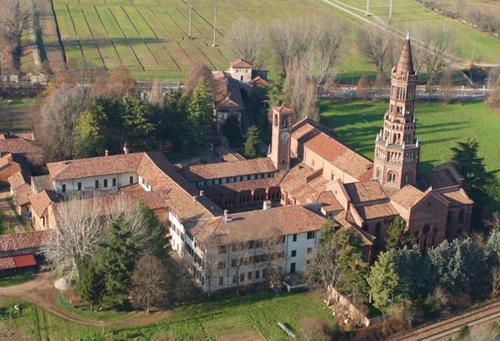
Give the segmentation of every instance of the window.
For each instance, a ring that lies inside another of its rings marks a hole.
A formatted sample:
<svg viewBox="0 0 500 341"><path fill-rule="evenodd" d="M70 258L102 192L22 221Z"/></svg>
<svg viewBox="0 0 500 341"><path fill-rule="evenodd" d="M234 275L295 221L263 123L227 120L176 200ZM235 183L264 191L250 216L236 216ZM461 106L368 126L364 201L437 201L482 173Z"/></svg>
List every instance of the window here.
<svg viewBox="0 0 500 341"><path fill-rule="evenodd" d="M296 250L292 250L291 253L291 257L296 257L297 251Z"/></svg>
<svg viewBox="0 0 500 341"><path fill-rule="evenodd" d="M225 262L221 261L219 263L218 261L217 268L219 270L224 269L225 267Z"/></svg>
<svg viewBox="0 0 500 341"><path fill-rule="evenodd" d="M99 180L95 180L95 188L99 188Z"/></svg>
<svg viewBox="0 0 500 341"><path fill-rule="evenodd" d="M66 192L66 184L62 184L61 188L62 192Z"/></svg>
<svg viewBox="0 0 500 341"><path fill-rule="evenodd" d="M463 223L464 221L464 209L460 209L459 214L458 221L459 223Z"/></svg>
<svg viewBox="0 0 500 341"><path fill-rule="evenodd" d="M117 184L116 179L117 178L113 178L112 181L112 186L115 187L116 187Z"/></svg>
<svg viewBox="0 0 500 341"><path fill-rule="evenodd" d="M226 252L226 246L222 245L223 246L219 246L219 252L217 253L221 254L225 254Z"/></svg>
<svg viewBox="0 0 500 341"><path fill-rule="evenodd" d="M223 285L223 277L219 277L218 281L219 285L219 286Z"/></svg>
<svg viewBox="0 0 500 341"><path fill-rule="evenodd" d="M311 231L307 232L307 239L314 239L315 237L315 231Z"/></svg>
<svg viewBox="0 0 500 341"><path fill-rule="evenodd" d="M232 282L233 284L237 283L237 275L233 275Z"/></svg>
<svg viewBox="0 0 500 341"><path fill-rule="evenodd" d="M249 280L253 279L252 278L253 273L252 272L248 272L247 275L247 279Z"/></svg>
<svg viewBox="0 0 500 341"><path fill-rule="evenodd" d="M259 279L260 277L260 272L258 269L255 273L255 279Z"/></svg>
<svg viewBox="0 0 500 341"><path fill-rule="evenodd" d="M376 238L380 238L381 230L381 223L379 222L376 223L375 232L375 236Z"/></svg>
<svg viewBox="0 0 500 341"><path fill-rule="evenodd" d="M108 181L109 180L105 179L103 181L103 187L106 188L108 187Z"/></svg>
<svg viewBox="0 0 500 341"><path fill-rule="evenodd" d="M82 184L83 183L79 182L77 184L77 189L79 192L82 188Z"/></svg>
<svg viewBox="0 0 500 341"><path fill-rule="evenodd" d="M295 242L297 241L297 234L293 234L293 235L292 239L294 243Z"/></svg>
<svg viewBox="0 0 500 341"><path fill-rule="evenodd" d="M245 275L246 274L242 273L240 275L240 282L243 282L245 279Z"/></svg>
<svg viewBox="0 0 500 341"><path fill-rule="evenodd" d="M133 176L130 176L129 179L129 184L133 184L134 183L134 179Z"/></svg>
<svg viewBox="0 0 500 341"><path fill-rule="evenodd" d="M307 247L307 254L311 254L313 250L310 246L308 249Z"/></svg>
<svg viewBox="0 0 500 341"><path fill-rule="evenodd" d="M290 266L290 273L295 273L296 271L296 263L291 263Z"/></svg>
<svg viewBox="0 0 500 341"><path fill-rule="evenodd" d="M267 269L263 269L262 272L262 277L265 278L267 277Z"/></svg>

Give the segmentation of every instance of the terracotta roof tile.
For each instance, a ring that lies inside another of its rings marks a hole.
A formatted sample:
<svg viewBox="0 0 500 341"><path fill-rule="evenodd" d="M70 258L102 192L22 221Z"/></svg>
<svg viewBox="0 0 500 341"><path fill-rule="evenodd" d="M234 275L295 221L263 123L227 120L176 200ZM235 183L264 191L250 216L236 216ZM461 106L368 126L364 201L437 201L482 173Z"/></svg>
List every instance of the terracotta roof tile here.
<svg viewBox="0 0 500 341"><path fill-rule="evenodd" d="M458 189L444 192L438 192L453 205L461 204L466 205L470 205L474 204L474 201L470 199L470 198L465 191L461 188Z"/></svg>
<svg viewBox="0 0 500 341"><path fill-rule="evenodd" d="M224 162L205 164L194 165L189 167L183 171L184 176L190 181L195 182L195 181L215 179L222 178L239 176L263 173L275 172L276 170L272 162L269 158L256 158L258 159L243 160L231 162Z"/></svg>
<svg viewBox="0 0 500 341"><path fill-rule="evenodd" d="M304 147L309 149L343 172L359 180L366 177L367 172L371 172L373 166L372 162L349 148L334 138L323 132L320 132L304 143Z"/></svg>
<svg viewBox="0 0 500 341"><path fill-rule="evenodd" d="M136 171L144 153L133 153L129 154L121 154L81 159L71 160L50 163L46 164L50 175L53 180L65 180L89 177L132 172Z"/></svg>
<svg viewBox="0 0 500 341"><path fill-rule="evenodd" d="M388 198L378 181L374 180L370 180L361 182L344 184L345 187L353 203L361 203L371 201L384 200Z"/></svg>
<svg viewBox="0 0 500 341"><path fill-rule="evenodd" d="M357 205L355 206L357 210L361 217L365 220L375 219L377 218L394 216L398 215L398 211L394 208L390 202L386 202L384 203L379 203L368 205Z"/></svg>
<svg viewBox="0 0 500 341"><path fill-rule="evenodd" d="M0 235L0 251L5 253L25 249L40 247L45 240L47 239L48 235L48 230L41 231L37 231L27 232L18 233L10 235Z"/></svg>
<svg viewBox="0 0 500 341"><path fill-rule="evenodd" d="M200 221L197 225L190 229L190 232L195 238L198 243L205 245L213 241L221 245L225 245L253 240L260 240L272 237L319 230L322 228L325 218L301 206L287 206L264 210L252 211L230 214L232 220L227 223L223 217L218 217L211 219Z"/></svg>
<svg viewBox="0 0 500 341"><path fill-rule="evenodd" d="M7 137L9 138L0 139L0 152L3 153L31 154L41 154L42 151L41 148L36 145L32 142L23 138L15 137Z"/></svg>
<svg viewBox="0 0 500 341"><path fill-rule="evenodd" d="M51 191L43 191L32 195L28 197L30 203L38 216L43 216L45 212L51 203L58 202L60 199L60 195L55 192Z"/></svg>
<svg viewBox="0 0 500 341"><path fill-rule="evenodd" d="M252 68L253 66L249 63L243 59L241 58L239 58L230 62L230 66L233 68Z"/></svg>
<svg viewBox="0 0 500 341"><path fill-rule="evenodd" d="M423 192L411 185L406 185L398 191L393 194L390 199L405 208L410 208L420 201L427 193Z"/></svg>

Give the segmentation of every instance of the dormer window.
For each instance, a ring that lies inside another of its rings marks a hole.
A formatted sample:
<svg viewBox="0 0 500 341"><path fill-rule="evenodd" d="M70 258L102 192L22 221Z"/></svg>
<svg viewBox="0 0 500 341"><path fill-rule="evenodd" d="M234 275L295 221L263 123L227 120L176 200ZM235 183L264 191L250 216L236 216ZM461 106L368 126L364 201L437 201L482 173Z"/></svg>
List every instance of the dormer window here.
<svg viewBox="0 0 500 341"><path fill-rule="evenodd" d="M62 192L66 192L66 184L62 184L61 189Z"/></svg>

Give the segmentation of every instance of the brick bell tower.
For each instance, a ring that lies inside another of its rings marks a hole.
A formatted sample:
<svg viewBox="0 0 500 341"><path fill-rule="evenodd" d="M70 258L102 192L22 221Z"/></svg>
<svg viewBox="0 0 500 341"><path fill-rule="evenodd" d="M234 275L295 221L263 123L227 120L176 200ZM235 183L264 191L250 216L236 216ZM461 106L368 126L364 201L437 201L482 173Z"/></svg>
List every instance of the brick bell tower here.
<svg viewBox="0 0 500 341"><path fill-rule="evenodd" d="M290 131L293 119L293 110L283 105L281 106L272 106L272 138L270 155L269 156L277 170L290 169L290 146L291 140Z"/></svg>
<svg viewBox="0 0 500 341"><path fill-rule="evenodd" d="M391 88L389 108L384 117L384 127L376 137L373 176L389 193L397 190L407 184L416 184L418 172L420 145L419 141L415 138L416 120L414 116L415 93L417 81L417 75L413 67L411 45L408 33L403 48L398 64L391 70Z"/></svg>

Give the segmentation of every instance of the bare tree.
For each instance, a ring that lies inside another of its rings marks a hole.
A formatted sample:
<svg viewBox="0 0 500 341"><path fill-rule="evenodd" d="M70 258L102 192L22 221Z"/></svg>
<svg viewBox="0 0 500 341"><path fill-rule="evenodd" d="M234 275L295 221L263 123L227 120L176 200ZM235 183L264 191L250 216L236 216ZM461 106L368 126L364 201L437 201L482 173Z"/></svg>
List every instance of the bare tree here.
<svg viewBox="0 0 500 341"><path fill-rule="evenodd" d="M295 60L290 63L287 69L287 77L286 77L283 89L283 99L285 103L293 108L297 116L296 119L301 119L307 117L317 121L319 120L319 112L316 88L313 82L309 81L307 66L302 62L298 60Z"/></svg>
<svg viewBox="0 0 500 341"><path fill-rule="evenodd" d="M147 99L149 103L153 105L159 106L161 107L163 103L163 96L164 98L160 84L156 78L147 94Z"/></svg>
<svg viewBox="0 0 500 341"><path fill-rule="evenodd" d="M247 19L240 19L235 21L226 39L229 46L234 49L239 56L257 68L259 65L259 58L263 50L265 39L264 31L260 26L255 24Z"/></svg>
<svg viewBox="0 0 500 341"><path fill-rule="evenodd" d="M210 88L213 88L213 82L212 71L206 65L199 63L193 66L187 75L184 88L184 94L190 96L193 90L199 82L202 79L206 81Z"/></svg>
<svg viewBox="0 0 500 341"><path fill-rule="evenodd" d="M394 40L391 34L383 30L375 29L371 27L363 29L358 32L357 41L359 48L366 60L376 68L377 72L384 75L388 67L389 69L393 66L394 60Z"/></svg>
<svg viewBox="0 0 500 341"><path fill-rule="evenodd" d="M33 5L34 3L28 0L4 0L1 5L0 18L0 34L8 40L12 47L12 54L14 62L14 66L18 69L20 68L20 60L22 53L22 41L23 37L27 32L31 26L33 21Z"/></svg>
<svg viewBox="0 0 500 341"><path fill-rule="evenodd" d="M272 287L281 285L283 278L283 271L282 267L284 263L285 251L285 245L282 237L278 231L276 231L274 236L267 238L262 241L262 248L265 261L266 275L266 279Z"/></svg>
<svg viewBox="0 0 500 341"><path fill-rule="evenodd" d="M358 97L365 101L365 103L368 98L368 91L370 86L370 82L368 76L364 73L360 78L357 84L356 92Z"/></svg>
<svg viewBox="0 0 500 341"><path fill-rule="evenodd" d="M335 79L337 63L342 53L345 42L344 36L346 36L345 27L337 22L332 17L320 17L310 23L311 38L310 36L311 45L308 51L307 59L309 79L314 83L316 95L322 86L327 82Z"/></svg>
<svg viewBox="0 0 500 341"><path fill-rule="evenodd" d="M496 111L500 111L500 67L496 67L491 69L488 75L488 86L490 91L487 100L488 104Z"/></svg>
<svg viewBox="0 0 500 341"><path fill-rule="evenodd" d="M112 71L109 76L106 89L106 94L111 96L122 97L131 93L135 86L135 80L127 68L123 66L119 66Z"/></svg>
<svg viewBox="0 0 500 341"><path fill-rule="evenodd" d="M53 267L65 273L75 274L76 270L77 261L93 255L97 248L99 240L103 234L103 224L100 218L102 209L96 199L91 199L83 200L81 197L72 197L65 201L54 206L54 212L58 226L52 230L46 243L43 248L43 252L48 261Z"/></svg>
<svg viewBox="0 0 500 341"><path fill-rule="evenodd" d="M290 49L288 36L289 34L289 23L279 20L274 23L270 30L268 34L269 40L269 46L273 53L276 63L281 70L282 77L286 77L286 70L289 62L290 56Z"/></svg>
<svg viewBox="0 0 500 341"><path fill-rule="evenodd" d="M132 305L137 308L145 309L148 314L149 314L151 307L158 307L165 306L168 302L169 287L167 265L158 258L150 254L146 254L137 261L131 280L132 287L129 294Z"/></svg>
<svg viewBox="0 0 500 341"><path fill-rule="evenodd" d="M70 158L72 154L73 136L73 132L74 126L82 110L84 110L88 104L89 98L89 89L84 87L64 82L56 87L49 90L48 94L42 102L38 115L35 119L35 132L38 136L38 140L42 141L45 154L45 159L50 161Z"/></svg>
<svg viewBox="0 0 500 341"><path fill-rule="evenodd" d="M445 27L437 29L431 28L425 28L418 33L418 37L423 43L424 48L417 49L417 58L421 64L428 76L428 84L431 85L436 84L439 74L445 70L449 63L447 55L453 51L455 43L453 32Z"/></svg>
<svg viewBox="0 0 500 341"><path fill-rule="evenodd" d="M451 98L451 91L453 86L453 82L452 75L450 70L446 70L443 74L440 81L443 97L443 102L447 104L450 102Z"/></svg>
<svg viewBox="0 0 500 341"><path fill-rule="evenodd" d="M219 244L217 240L212 238L207 244L204 251L204 256L201 262L203 266L204 280L207 286L207 294L209 298L213 291L218 271L227 266L229 264L224 264L224 260L221 259L220 254L228 252L227 247Z"/></svg>

